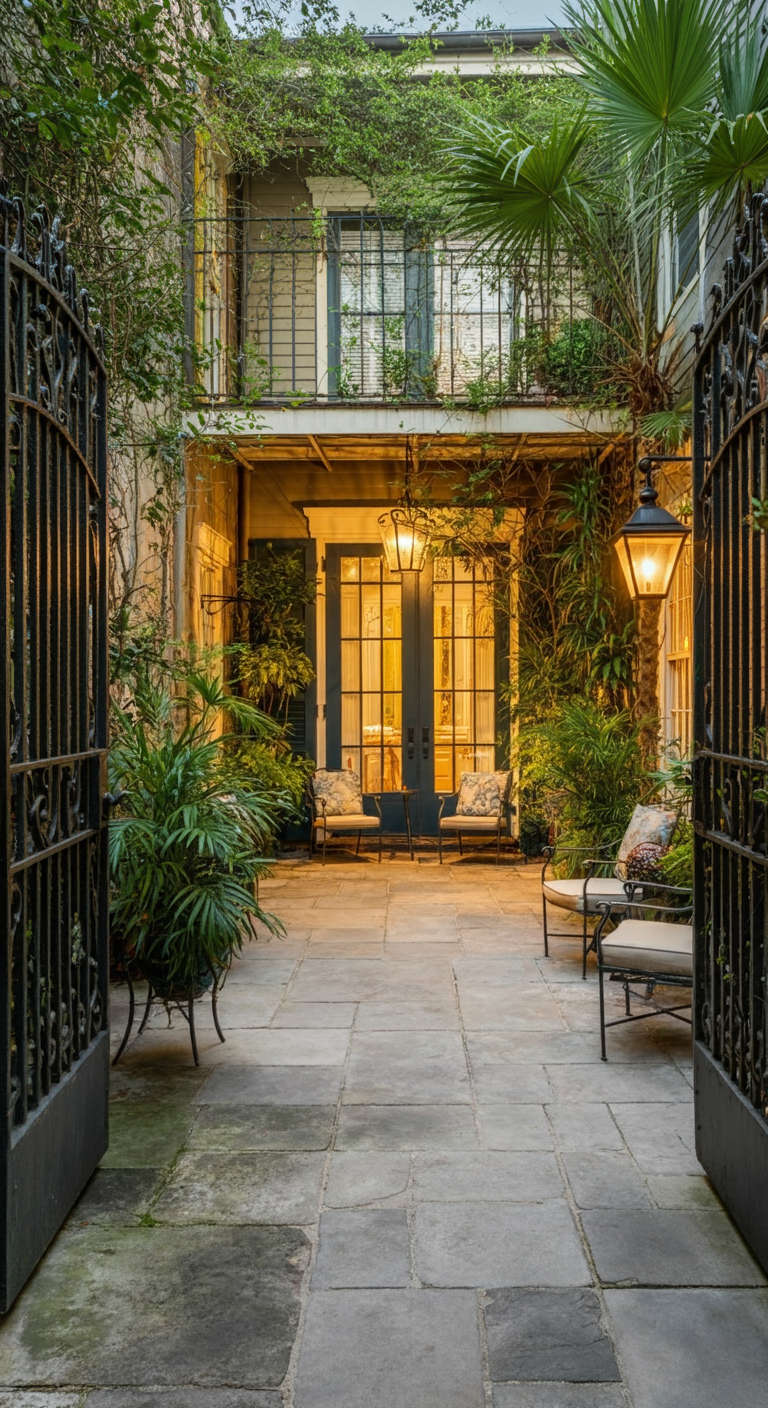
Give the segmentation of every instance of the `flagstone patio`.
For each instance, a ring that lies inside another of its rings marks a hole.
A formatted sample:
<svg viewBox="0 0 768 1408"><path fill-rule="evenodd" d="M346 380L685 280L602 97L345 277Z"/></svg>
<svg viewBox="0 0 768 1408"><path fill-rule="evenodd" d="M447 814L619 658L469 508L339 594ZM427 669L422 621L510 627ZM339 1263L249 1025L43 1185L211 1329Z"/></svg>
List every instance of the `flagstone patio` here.
<svg viewBox="0 0 768 1408"><path fill-rule="evenodd" d="M764 1278L711 1191L695 1159L688 1028L663 1018L609 1032L609 1064L600 1063L595 979L581 982L578 940L555 940L550 961L541 952L538 867L459 862L439 867L429 854L424 861L282 863L262 892L287 927L285 939L253 943L234 968L219 1005L227 1043L219 1045L205 1004L200 1004L201 1068L192 1067L185 1024L158 1011L114 1072L111 1152L0 1333L0 1408L415 1408L755 1408L768 1383L768 1291ZM120 1028L126 996L117 989L113 1021Z"/></svg>

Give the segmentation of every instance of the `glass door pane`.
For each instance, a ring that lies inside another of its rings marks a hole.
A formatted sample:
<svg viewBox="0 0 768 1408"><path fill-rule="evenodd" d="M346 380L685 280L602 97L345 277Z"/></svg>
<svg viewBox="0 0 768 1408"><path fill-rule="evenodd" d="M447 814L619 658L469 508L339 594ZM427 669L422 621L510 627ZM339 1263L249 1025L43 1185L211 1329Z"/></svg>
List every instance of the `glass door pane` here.
<svg viewBox="0 0 768 1408"><path fill-rule="evenodd" d="M364 792L395 791L402 787L402 586L400 577L389 572L381 556L344 553L340 558L339 582L341 641L341 766L358 772Z"/></svg>
<svg viewBox="0 0 768 1408"><path fill-rule="evenodd" d="M455 792L463 771L491 772L495 767L496 719L495 675L496 669L496 644L494 636L494 591L492 562L482 558L469 565L457 559L441 558L433 563L433 706L435 791Z"/></svg>

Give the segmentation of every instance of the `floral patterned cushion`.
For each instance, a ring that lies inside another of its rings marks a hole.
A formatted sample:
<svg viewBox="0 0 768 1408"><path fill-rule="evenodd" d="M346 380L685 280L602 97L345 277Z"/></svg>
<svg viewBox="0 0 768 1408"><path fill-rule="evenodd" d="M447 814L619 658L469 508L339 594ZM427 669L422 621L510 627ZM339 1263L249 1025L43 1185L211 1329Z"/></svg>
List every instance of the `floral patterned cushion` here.
<svg viewBox="0 0 768 1408"><path fill-rule="evenodd" d="M677 822L677 813L672 809L659 806L645 806L638 804L635 809L622 839L617 858L615 870L616 878L625 879L627 874L626 865L629 856L637 846L650 843L662 847L668 846Z"/></svg>
<svg viewBox="0 0 768 1408"><path fill-rule="evenodd" d="M359 774L350 769L342 770L318 770L314 776L314 792L317 803L322 799L325 803L325 814L329 816L358 815L364 811ZM318 805L315 810L319 816L323 816L323 808Z"/></svg>
<svg viewBox="0 0 768 1408"><path fill-rule="evenodd" d="M456 808L456 815L488 817L498 816L508 788L510 774L506 772L483 773L477 772L464 772L461 776Z"/></svg>

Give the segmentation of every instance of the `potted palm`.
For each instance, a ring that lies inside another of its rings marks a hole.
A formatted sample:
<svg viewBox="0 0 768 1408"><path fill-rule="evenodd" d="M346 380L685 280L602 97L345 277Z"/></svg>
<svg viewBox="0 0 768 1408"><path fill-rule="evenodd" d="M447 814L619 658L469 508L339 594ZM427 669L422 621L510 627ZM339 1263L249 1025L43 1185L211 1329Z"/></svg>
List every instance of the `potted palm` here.
<svg viewBox="0 0 768 1408"><path fill-rule="evenodd" d="M155 998L180 1009L188 1021L195 1060L194 1001L210 991L217 1033L223 1039L216 1009L217 995L230 965L257 919L276 932L279 923L259 905L257 881L267 862L264 858L271 836L291 802L278 791L256 790L229 745L230 735L220 732L221 717L232 717L253 735L265 737L274 725L248 702L226 695L217 677L190 671L180 679L156 681L146 676L114 710L110 771L111 793L122 798L110 827L109 848L113 944L130 987L129 1023L116 1060L122 1053L132 1027L134 1011L133 982L139 977L149 984L142 1030Z"/></svg>

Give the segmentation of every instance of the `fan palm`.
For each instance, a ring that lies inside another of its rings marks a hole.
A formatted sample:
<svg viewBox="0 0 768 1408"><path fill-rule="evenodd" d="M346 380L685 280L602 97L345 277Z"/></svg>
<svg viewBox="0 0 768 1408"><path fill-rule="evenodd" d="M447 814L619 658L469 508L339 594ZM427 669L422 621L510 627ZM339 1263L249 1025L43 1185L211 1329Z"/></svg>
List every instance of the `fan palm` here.
<svg viewBox="0 0 768 1408"><path fill-rule="evenodd" d="M665 240L708 199L722 205L768 179L768 41L757 19L737 12L729 0L585 0L580 6L566 3L572 50L578 65L574 112L539 131L527 132L476 121L447 142L446 184L457 230L495 246L504 254L540 262L550 282L556 279L558 252L565 250L581 266L586 288L600 291L594 315L610 326L630 407L640 417L672 409L683 346L675 325L692 268L680 268L669 298L659 297Z"/></svg>

